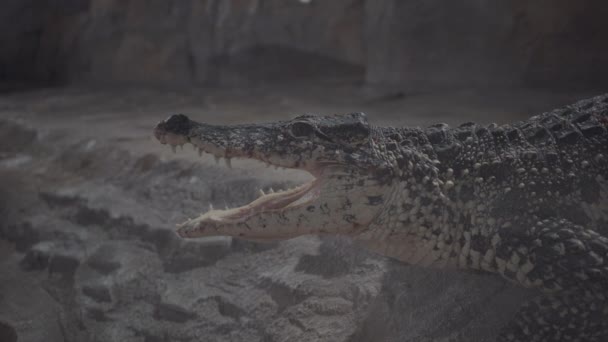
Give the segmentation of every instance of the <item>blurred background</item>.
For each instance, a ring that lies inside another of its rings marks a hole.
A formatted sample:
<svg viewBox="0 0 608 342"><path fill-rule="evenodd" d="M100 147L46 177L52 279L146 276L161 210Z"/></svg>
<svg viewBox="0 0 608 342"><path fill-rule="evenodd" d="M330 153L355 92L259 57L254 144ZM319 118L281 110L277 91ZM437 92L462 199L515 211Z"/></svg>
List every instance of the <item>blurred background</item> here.
<svg viewBox="0 0 608 342"><path fill-rule="evenodd" d="M456 3L440 1L291 0L170 1L58 0L41 2L32 0L6 0L2 6L0 75L3 79L53 85L71 84L75 82L120 83L138 83L164 85L246 86L277 81L288 82L317 81L339 78L370 84L394 85L413 91L459 87L547 87L578 88L606 85L608 48L605 43L608 36L605 20L608 10L601 1L543 0L539 1L503 0L490 4L472 0Z"/></svg>
<svg viewBox="0 0 608 342"><path fill-rule="evenodd" d="M183 112L202 122L235 123L288 119L302 113L326 114L364 111L375 125L422 126L443 121L453 125L467 121L507 123L606 92L608 81L608 4L601 1L537 0L461 1L355 0L3 0L0 11L0 215L0 341L407 341L488 341L530 294L491 276L422 269L406 266L366 252L342 237L304 237L284 242L262 244L222 238L181 241L171 231L175 224L213 207L241 205L255 199L260 189L283 188L299 184L309 176L294 171L274 171L250 161L236 161L232 171L188 149L174 155L151 138L151 128L170 113Z"/></svg>

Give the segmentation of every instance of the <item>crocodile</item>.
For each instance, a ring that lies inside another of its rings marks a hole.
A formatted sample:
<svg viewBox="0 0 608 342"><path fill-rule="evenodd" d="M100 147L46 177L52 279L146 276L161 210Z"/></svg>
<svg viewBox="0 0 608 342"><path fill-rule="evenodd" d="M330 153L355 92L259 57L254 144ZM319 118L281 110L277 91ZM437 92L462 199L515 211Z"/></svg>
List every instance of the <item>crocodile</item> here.
<svg viewBox="0 0 608 342"><path fill-rule="evenodd" d="M369 124L365 113L326 116L302 115L291 120L260 124L216 125L195 122L182 114L174 114L156 126L153 134L162 143L173 147L190 143L201 153L209 153L218 158L248 158L280 167L304 170L312 175L312 180L293 189L265 194L247 205L225 210L212 210L178 225L177 234L185 238L227 236L258 241L284 240L307 234L348 236L373 252L414 265L492 273L523 287L537 289L538 297L526 302L497 335L496 341L608 341L608 93L514 123L481 125L469 122L456 127L438 124L423 128L376 127Z"/></svg>

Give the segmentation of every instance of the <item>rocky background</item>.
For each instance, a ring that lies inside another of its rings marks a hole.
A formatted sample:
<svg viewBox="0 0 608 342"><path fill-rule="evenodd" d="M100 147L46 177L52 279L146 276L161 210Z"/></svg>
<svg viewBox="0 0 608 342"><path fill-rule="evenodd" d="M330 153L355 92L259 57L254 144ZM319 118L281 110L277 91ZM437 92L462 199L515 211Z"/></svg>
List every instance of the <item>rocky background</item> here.
<svg viewBox="0 0 608 342"><path fill-rule="evenodd" d="M608 26L604 23L608 15L608 5L601 1L538 0L533 2L522 0L475 1L337 0L57 0L50 1L4 0L0 8L0 77L22 80L27 79L48 83L62 83L80 81L174 84L238 85L280 80L300 81L311 78L329 78L334 73L347 74L370 83L398 85L410 89L473 86L605 86L608 73Z"/></svg>
<svg viewBox="0 0 608 342"><path fill-rule="evenodd" d="M488 342L526 299L534 295L491 275L424 269L407 266L367 252L343 237L308 237L268 244L221 238L178 240L171 227L211 206L237 206L253 200L260 189L283 188L302 183L308 175L292 171L274 171L254 162L234 161L232 171L187 149L174 155L151 138L151 128L170 113L185 112L199 120L225 124L286 119L300 113L366 112L373 124L423 126L438 122L453 124L469 121L502 123L522 119L605 91L608 78L608 6L599 1L499 0L491 4L478 1L334 0L4 0L0 6L0 291L0 342L31 341L105 342L110 341L158 342L179 341L339 341Z"/></svg>

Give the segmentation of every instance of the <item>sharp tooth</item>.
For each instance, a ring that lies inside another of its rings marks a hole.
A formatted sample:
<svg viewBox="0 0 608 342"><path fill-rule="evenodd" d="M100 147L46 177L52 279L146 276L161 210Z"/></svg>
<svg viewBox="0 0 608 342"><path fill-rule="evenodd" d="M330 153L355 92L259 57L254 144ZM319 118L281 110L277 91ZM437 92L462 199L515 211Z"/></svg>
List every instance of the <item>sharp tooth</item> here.
<svg viewBox="0 0 608 342"><path fill-rule="evenodd" d="M261 189L260 188L259 192L261 196L265 196L266 195L264 191Z"/></svg>
<svg viewBox="0 0 608 342"><path fill-rule="evenodd" d="M209 211L213 211L214 209L212 204L210 202L209 207Z"/></svg>
<svg viewBox="0 0 608 342"><path fill-rule="evenodd" d="M174 145L170 145L173 153L176 153L176 146Z"/></svg>
<svg viewBox="0 0 608 342"><path fill-rule="evenodd" d="M225 161L227 167L232 168L231 160L230 158L226 158Z"/></svg>
<svg viewBox="0 0 608 342"><path fill-rule="evenodd" d="M271 186L269 190L270 193L274 193L275 192L273 188Z"/></svg>
<svg viewBox="0 0 608 342"><path fill-rule="evenodd" d="M215 163L218 164L219 164L219 162L221 158L222 157L216 156L214 156Z"/></svg>
<svg viewBox="0 0 608 342"><path fill-rule="evenodd" d="M198 152L199 157L201 157L203 152L204 151L200 148L199 147Z"/></svg>

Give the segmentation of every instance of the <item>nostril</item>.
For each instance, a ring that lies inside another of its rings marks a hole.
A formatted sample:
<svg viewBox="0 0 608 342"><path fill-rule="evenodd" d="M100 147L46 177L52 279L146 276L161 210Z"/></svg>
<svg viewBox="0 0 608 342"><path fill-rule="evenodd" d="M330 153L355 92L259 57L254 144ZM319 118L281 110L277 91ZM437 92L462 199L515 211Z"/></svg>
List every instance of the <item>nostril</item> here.
<svg viewBox="0 0 608 342"><path fill-rule="evenodd" d="M0 321L0 341L7 342L15 342L18 340L18 336L14 328L6 322Z"/></svg>
<svg viewBox="0 0 608 342"><path fill-rule="evenodd" d="M183 135L187 134L191 126L191 121L186 115L182 114L174 114L162 122L157 125L157 129L162 129L168 132L176 134L181 134Z"/></svg>

